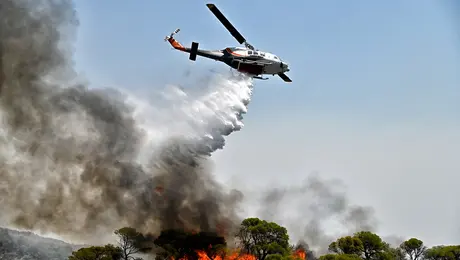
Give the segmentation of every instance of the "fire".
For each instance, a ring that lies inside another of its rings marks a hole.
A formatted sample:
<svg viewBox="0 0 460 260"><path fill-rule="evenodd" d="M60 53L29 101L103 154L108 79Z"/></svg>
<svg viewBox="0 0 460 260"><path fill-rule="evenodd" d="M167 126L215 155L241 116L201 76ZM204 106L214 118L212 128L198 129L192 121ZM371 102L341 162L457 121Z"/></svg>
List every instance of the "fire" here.
<svg viewBox="0 0 460 260"><path fill-rule="evenodd" d="M257 260L255 256L254 255L246 254L241 254L237 251L233 252L230 254L223 257L221 255L217 255L213 257L208 256L208 255L205 251L201 250L197 250L194 252L196 252L198 256L198 260ZM188 260L188 257L184 257L179 259L180 260ZM174 258L171 258L171 260L174 260Z"/></svg>
<svg viewBox="0 0 460 260"><path fill-rule="evenodd" d="M212 257L208 256L208 255L205 251L201 250L197 250L194 252L196 252L198 256L198 260L257 260L257 257L253 255L249 254L242 254L237 251L235 251L223 257L219 255ZM301 250L298 250L293 253L293 256L295 259L306 260L306 255L305 251ZM189 260L188 257L183 257L185 258L181 258L178 260ZM171 260L174 260L174 258L171 258Z"/></svg>
<svg viewBox="0 0 460 260"><path fill-rule="evenodd" d="M306 258L306 252L304 250L300 249L298 251L297 249L294 253L294 257L296 258L300 258L301 260L305 260Z"/></svg>
<svg viewBox="0 0 460 260"><path fill-rule="evenodd" d="M240 254L240 253L236 251L231 253L232 254L227 255L224 257L218 255L212 258L207 255L207 253L201 250L197 250L196 252L199 260L256 260L256 258L254 255L244 254Z"/></svg>

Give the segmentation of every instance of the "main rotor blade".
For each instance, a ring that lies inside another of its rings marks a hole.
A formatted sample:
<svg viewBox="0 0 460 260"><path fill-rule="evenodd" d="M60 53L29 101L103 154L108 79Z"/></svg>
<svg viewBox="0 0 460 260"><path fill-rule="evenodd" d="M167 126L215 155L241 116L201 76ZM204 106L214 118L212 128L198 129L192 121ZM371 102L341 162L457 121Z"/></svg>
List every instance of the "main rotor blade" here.
<svg viewBox="0 0 460 260"><path fill-rule="evenodd" d="M214 4L206 4L207 6L210 10L216 17L226 28L237 41L241 44L242 44L247 41L226 18Z"/></svg>
<svg viewBox="0 0 460 260"><path fill-rule="evenodd" d="M284 80L282 81L288 82L292 82L292 81L287 75L283 73L279 73L278 76L282 79Z"/></svg>

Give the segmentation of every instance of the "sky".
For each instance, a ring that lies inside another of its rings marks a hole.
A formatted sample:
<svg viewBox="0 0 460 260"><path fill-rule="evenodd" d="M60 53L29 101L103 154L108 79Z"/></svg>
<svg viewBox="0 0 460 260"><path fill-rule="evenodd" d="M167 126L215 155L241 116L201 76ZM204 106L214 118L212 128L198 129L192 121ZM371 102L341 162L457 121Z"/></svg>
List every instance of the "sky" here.
<svg viewBox="0 0 460 260"><path fill-rule="evenodd" d="M419 237L428 244L448 244L460 241L460 209L458 184L460 180L460 58L460 6L453 1L412 0L367 1L361 0L337 1L232 1L214 0L218 7L251 44L260 49L272 52L289 62L291 70L288 74L294 83L287 84L276 77L266 81L257 81L243 130L228 137L226 148L214 155L217 177L231 186L258 188L269 185L294 184L316 171L325 178L338 178L346 184L349 196L354 203L373 206L379 221L379 234ZM204 1L164 1L78 0L77 10L80 21L75 57L77 70L95 86L109 86L122 88L135 92L146 93L167 84L179 84L188 80L187 73L204 75L211 69L226 69L225 65L199 58L193 63L187 55L173 50L162 39L177 28L182 29L176 38L185 45L197 40L203 49L218 49L239 44L207 9Z"/></svg>

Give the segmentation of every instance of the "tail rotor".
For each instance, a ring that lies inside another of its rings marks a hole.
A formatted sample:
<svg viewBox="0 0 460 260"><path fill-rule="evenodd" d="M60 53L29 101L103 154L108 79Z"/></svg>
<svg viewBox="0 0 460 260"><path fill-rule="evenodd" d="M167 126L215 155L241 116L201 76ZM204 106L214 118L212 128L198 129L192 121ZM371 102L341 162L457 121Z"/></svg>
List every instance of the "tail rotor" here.
<svg viewBox="0 0 460 260"><path fill-rule="evenodd" d="M177 28L177 29L170 34L170 35L165 37L164 41L168 41L170 38L174 38L172 37L179 32L180 32L180 28Z"/></svg>

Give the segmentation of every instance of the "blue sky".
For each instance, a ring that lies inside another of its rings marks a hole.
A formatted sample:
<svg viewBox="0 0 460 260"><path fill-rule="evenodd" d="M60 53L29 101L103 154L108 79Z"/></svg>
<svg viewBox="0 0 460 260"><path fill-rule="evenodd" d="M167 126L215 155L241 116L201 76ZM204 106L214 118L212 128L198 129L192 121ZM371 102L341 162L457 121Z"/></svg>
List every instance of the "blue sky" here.
<svg viewBox="0 0 460 260"><path fill-rule="evenodd" d="M265 178L268 184L278 179L279 171L284 171L283 181L292 182L312 171L318 171L325 176L341 178L349 187L350 195L357 203L372 204L376 209L384 233L419 236L431 243L447 243L460 238L460 228L455 220L460 217L460 207L453 197L460 195L454 183L458 183L460 168L454 154L460 154L460 50L459 5L454 1L407 0L375 1L354 0L344 1L229 1L213 1L242 34L257 48L273 52L290 63L292 83L286 84L276 77L267 81L257 81L243 131L230 136L225 150L216 155L217 167L227 181L239 186L248 178ZM173 50L162 38L179 27L177 39L185 45L198 40L200 48L215 49L238 45L236 41L207 9L204 1L163 1L79 0L77 6L80 24L75 58L78 70L96 86L114 86L143 92L172 83L186 82L185 72L204 74L209 68L226 69L225 65L199 58L195 62L189 61L187 55ZM426 214L437 209L445 214ZM413 215L419 216L420 221L413 221ZM260 154L260 160L252 154Z"/></svg>
<svg viewBox="0 0 460 260"><path fill-rule="evenodd" d="M361 116L373 118L386 117L400 118L407 116L423 117L433 113L438 117L451 117L454 110L459 110L459 94L455 87L459 85L459 77L454 74L459 71L459 48L454 33L454 23L449 21L447 7L426 0L418 1L356 1L317 1L292 1L274 2L269 5L262 1L253 1L249 3L242 1L214 1L249 41L261 49L273 51L291 63L293 84L285 85L277 78L259 84L258 97L252 104L252 109L264 109L267 103L286 101L282 106L289 111L299 111L299 107L318 110L325 113L357 113ZM195 63L188 60L185 54L172 51L161 39L177 27L182 29L177 38L184 44L199 40L202 48L219 49L229 45L237 45L235 40L204 6L205 1L187 1L179 5L175 2L161 1L138 1L129 5L124 1L93 1L83 0L77 5L81 22L78 48L77 63L95 83L120 85L132 87L166 83L180 79L186 69L197 70L204 67L224 67L212 61L200 59ZM442 86L433 89L433 84Z"/></svg>

